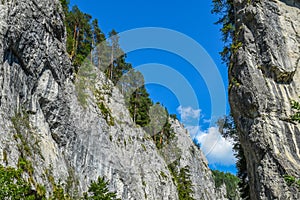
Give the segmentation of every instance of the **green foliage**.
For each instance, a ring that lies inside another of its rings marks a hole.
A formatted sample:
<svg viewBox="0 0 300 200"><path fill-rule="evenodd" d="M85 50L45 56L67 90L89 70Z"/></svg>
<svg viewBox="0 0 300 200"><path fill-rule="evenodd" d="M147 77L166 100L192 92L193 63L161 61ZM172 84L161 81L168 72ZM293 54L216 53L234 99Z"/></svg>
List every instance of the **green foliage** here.
<svg viewBox="0 0 300 200"><path fill-rule="evenodd" d="M171 126L170 122L167 120L162 128L159 133L157 133L153 135L153 139L155 143L157 148L159 149L163 148L163 146L169 143L169 141L175 138L175 133Z"/></svg>
<svg viewBox="0 0 300 200"><path fill-rule="evenodd" d="M22 173L23 175L23 170L21 169L16 169L9 167L4 167L0 164L0 199L17 199L15 200L22 199L29 200L40 199L44 199L45 197L45 193L40 194L35 191L31 189L31 184L23 178Z"/></svg>
<svg viewBox="0 0 300 200"><path fill-rule="evenodd" d="M109 109L105 106L103 102L99 102L101 103L97 104L99 108L104 116L105 119L110 126L114 126L114 119L111 115L111 113Z"/></svg>
<svg viewBox="0 0 300 200"><path fill-rule="evenodd" d="M91 21L91 16L79 10L78 6L73 6L71 10L66 12L65 11L66 19L65 17L65 22L67 33L67 52L68 52L73 63L76 68L76 71L78 71L79 67L85 59L90 53L92 49L92 43L93 37Z"/></svg>
<svg viewBox="0 0 300 200"><path fill-rule="evenodd" d="M75 87L77 95L77 98L79 102L83 108L86 108L87 105L88 93L87 89L94 90L94 87L96 79L96 74L93 66L89 60L85 60L82 64L77 74L75 83Z"/></svg>
<svg viewBox="0 0 300 200"><path fill-rule="evenodd" d="M222 57L222 59L225 63L229 64L229 61L232 54L232 47L234 48L237 46L230 43L235 40L234 35L235 37L235 24L234 11L233 0L212 0L213 4L212 14L213 13L214 13L220 16L220 17L216 23L216 24L220 24L222 26L221 30L223 38L222 39L225 44L224 47L223 51L220 53Z"/></svg>
<svg viewBox="0 0 300 200"><path fill-rule="evenodd" d="M147 152L146 146L143 144L141 144L141 145L145 152L146 150Z"/></svg>
<svg viewBox="0 0 300 200"><path fill-rule="evenodd" d="M167 178L167 175L162 171L161 170L160 175L162 178Z"/></svg>
<svg viewBox="0 0 300 200"><path fill-rule="evenodd" d="M291 106L293 110L294 108L294 113L295 114L291 115L291 120L296 122L300 123L300 103L294 100L291 100Z"/></svg>
<svg viewBox="0 0 300 200"><path fill-rule="evenodd" d="M175 119L173 120L178 120L177 115L175 114L170 114L170 118Z"/></svg>
<svg viewBox="0 0 300 200"><path fill-rule="evenodd" d="M289 175L285 175L284 178L284 179L288 186L289 186L293 185L296 181L296 178L293 176Z"/></svg>
<svg viewBox="0 0 300 200"><path fill-rule="evenodd" d="M3 162L7 164L6 165L8 164L8 160L7 153L5 149L3 149Z"/></svg>
<svg viewBox="0 0 300 200"><path fill-rule="evenodd" d="M56 184L56 182L53 186L53 192L51 196L50 195L49 200L70 200L73 198L70 198L70 197L64 190L63 186L60 183Z"/></svg>
<svg viewBox="0 0 300 200"><path fill-rule="evenodd" d="M89 187L88 191L89 192L84 194L84 199L87 200L118 200L120 199L115 196L117 196L115 192L110 192L108 188L109 182L107 181L103 178L99 177L96 182L92 181Z"/></svg>
<svg viewBox="0 0 300 200"><path fill-rule="evenodd" d="M23 158L29 157L34 155L38 155L43 159L44 159L41 153L40 147L39 145L41 141L40 140L38 136L33 127L31 127L29 119L29 114L24 110L21 111L23 112L19 112L15 114L16 115L11 118L11 121L15 130L14 139L19 143L18 146L17 144L18 150Z"/></svg>
<svg viewBox="0 0 300 200"><path fill-rule="evenodd" d="M286 183L289 187L294 186L296 186L299 190L300 192L300 178L297 178L291 175L286 174L285 176L284 174L284 179Z"/></svg>
<svg viewBox="0 0 300 200"><path fill-rule="evenodd" d="M22 157L21 156L18 160L18 166L17 164L18 168L19 168L26 172L31 176L32 176L34 170L31 162Z"/></svg>
<svg viewBox="0 0 300 200"><path fill-rule="evenodd" d="M190 175L189 166L187 166L185 167L180 169L180 170L177 181L177 187L179 198L179 200L194 200L194 198L190 195L193 194L192 186L192 182L190 179Z"/></svg>
<svg viewBox="0 0 300 200"><path fill-rule="evenodd" d="M151 108L149 112L149 118L151 118L151 119L150 123L145 126L144 129L149 135L151 135L155 143L157 148L160 149L171 140L174 139L175 135L168 118L169 118L168 112L166 108L165 108L159 103L155 103L157 104L151 106Z"/></svg>
<svg viewBox="0 0 300 200"><path fill-rule="evenodd" d="M122 50L119 45L119 38L116 31L112 30L109 35L110 37L106 42L106 37L99 27L97 19L92 19L92 16L88 14L81 11L77 6L73 6L71 10L68 9L69 1L65 0L60 0L65 14L65 22L67 33L67 51L75 67L75 71L77 72L86 58L90 60L93 65L104 71L108 78L112 80L115 85L121 76L127 71L132 68L131 64L125 62L126 56Z"/></svg>
<svg viewBox="0 0 300 200"><path fill-rule="evenodd" d="M152 104L152 102L150 98L149 99L149 94L146 90L145 86L143 85L135 90L132 94L129 101L129 110L134 122L142 127L144 127L149 124L150 120L149 111Z"/></svg>
<svg viewBox="0 0 300 200"><path fill-rule="evenodd" d="M67 15L69 10L68 8L70 1L71 0L60 0L60 2L61 4L65 15Z"/></svg>
<svg viewBox="0 0 300 200"><path fill-rule="evenodd" d="M119 80L122 76L125 73L132 69L132 68L131 64L130 64L125 61L126 57L126 55L120 47L119 42L119 38L118 33L114 30L112 30L109 34L110 46L107 48L111 48L110 49L109 53L110 59L109 65L105 68L105 73L108 78L110 78L115 85L119 82Z"/></svg>
<svg viewBox="0 0 300 200"><path fill-rule="evenodd" d="M250 190L249 179L247 169L247 165L246 158L244 154L244 151L240 143L236 127L235 126L233 119L229 116L225 116L223 119L219 119L218 124L220 130L219 130L223 137L232 139L234 143L233 150L235 151L235 155L237 159L236 166L238 170L237 175L237 176L240 180L238 183L240 193L240 197L243 199L249 199L250 197Z"/></svg>
<svg viewBox="0 0 300 200"><path fill-rule="evenodd" d="M192 197L193 193L192 187L193 187L192 183L190 179L190 171L189 166L186 166L180 169L179 168L179 160L177 160L167 166L170 172L173 177L173 182L177 185L177 189L179 198L179 200L196 200Z"/></svg>
<svg viewBox="0 0 300 200"><path fill-rule="evenodd" d="M11 167L4 167L0 164L0 199L6 200L10 199L19 200L46 200L45 193L46 195L46 190L44 186L37 184L35 185L36 190L33 189L30 182L23 177L24 172L23 168L26 170L28 162L23 160L19 162L19 168L15 169ZM81 199L92 200L120 200L116 196L116 192L109 192L107 185L108 185L108 181L105 181L105 179L99 177L97 181L91 183L88 190L88 193L84 193L84 197ZM53 193L49 196L48 200L69 200L73 199L65 192L64 188L61 183L55 183L54 179L51 175L47 174L49 182L51 183L53 189Z"/></svg>
<svg viewBox="0 0 300 200"><path fill-rule="evenodd" d="M92 68L95 66L102 70L111 81L119 86L125 97L127 105L134 122L143 127L149 124L150 120L148 112L152 103L144 86L144 79L141 73L132 70L131 64L126 62L126 55L120 47L119 42L119 37L116 31L112 30L109 34L109 38L107 41L105 36L99 27L97 19L92 20L91 16L82 12L76 5L69 11L68 6L69 2L65 0L61 0L61 3L64 9L66 17L65 19L65 23L67 31L67 51L75 67L75 71L78 72L75 83L78 99L81 105L85 108L87 104L87 97L88 99L87 89L89 85L93 85L89 76L94 74ZM99 102L98 106L104 114L110 125L114 124L109 111L103 103ZM125 77L125 82L119 79L131 70L134 72ZM86 64L86 59L87 57L90 63Z"/></svg>
<svg viewBox="0 0 300 200"><path fill-rule="evenodd" d="M107 124L111 126L114 126L115 122L114 121L113 115L112 117L111 112L109 108L105 106L104 102L104 98L99 90L95 90L94 93L94 95L96 99L96 103L98 107L103 115L105 120L106 120Z"/></svg>
<svg viewBox="0 0 300 200"><path fill-rule="evenodd" d="M224 184L225 184L226 188L227 196L228 199L237 199L239 198L238 189L239 178L235 176L230 173L226 173L216 170L212 170L213 175L215 183L216 188L218 188Z"/></svg>

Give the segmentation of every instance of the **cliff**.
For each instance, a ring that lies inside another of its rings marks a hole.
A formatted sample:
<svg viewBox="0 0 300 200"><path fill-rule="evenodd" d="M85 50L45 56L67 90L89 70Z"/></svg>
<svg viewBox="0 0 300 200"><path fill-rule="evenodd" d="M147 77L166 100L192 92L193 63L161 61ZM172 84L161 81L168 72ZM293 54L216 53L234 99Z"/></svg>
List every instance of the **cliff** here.
<svg viewBox="0 0 300 200"><path fill-rule="evenodd" d="M250 184L250 199L300 199L300 192L295 184L291 185L285 181L284 176L300 178L300 137L299 124L290 120L292 115L291 100L299 101L300 91L300 12L300 0L247 1L235 0L234 4L236 29L236 41L242 44L236 51L231 60L231 66L229 70L229 77L231 84L229 91L230 103L234 119L238 128L240 140L245 153Z"/></svg>
<svg viewBox="0 0 300 200"><path fill-rule="evenodd" d="M90 182L99 176L107 178L110 182L109 188L117 193L118 197L125 199L178 199L178 189L174 180L174 174L170 170L170 163L179 169L189 166L190 178L192 182L193 198L198 199L219 199L221 195L216 196L213 179L205 158L202 153L194 144L186 131L178 121L172 121L172 126L176 135L169 151L159 151L150 137L144 130L133 123L124 102L124 98L119 91L100 71L93 69L95 77L94 90L85 90L86 105L82 105L79 100L80 91L76 88L77 80L65 47L66 37L63 12L59 1L33 0L5 0L0 3L0 152L0 163L5 166L23 167L35 190L38 185L44 185L49 195L56 184L61 183L69 194L75 197L85 191ZM174 155L174 160L165 159Z"/></svg>

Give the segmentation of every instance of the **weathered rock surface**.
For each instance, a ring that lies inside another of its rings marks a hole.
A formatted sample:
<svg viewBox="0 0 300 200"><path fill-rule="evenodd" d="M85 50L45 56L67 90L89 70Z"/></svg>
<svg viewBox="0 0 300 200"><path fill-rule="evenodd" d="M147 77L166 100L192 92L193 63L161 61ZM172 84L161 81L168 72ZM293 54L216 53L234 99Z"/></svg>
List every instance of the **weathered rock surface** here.
<svg viewBox="0 0 300 200"><path fill-rule="evenodd" d="M247 1L235 0L236 22L238 29L238 35L237 40L242 42L243 46L237 50L237 52L231 62L232 66L229 70L229 76L230 80L237 80L232 85L229 93L232 112L239 132L242 145L245 151L250 182L251 199L300 199L300 190L294 186L288 186L283 178L285 174L300 178L300 155L299 151L300 145L300 125L289 120L292 113L290 101L293 99L299 101L300 89L300 0L281 1L277 0L267 1Z"/></svg>
<svg viewBox="0 0 300 200"><path fill-rule="evenodd" d="M101 72L94 72L97 76L96 88L110 116L102 112L93 93L87 90L87 103L84 107L78 100L78 92L75 87L73 75L73 68L66 53L64 45L66 38L62 11L58 0L53 1L39 0L25 0L11 1L5 0L0 2L0 157L0 163L4 165L17 166L18 160L22 155L33 164L33 177L34 181L46 186L50 191L52 187L49 179L53 178L56 182L60 181L66 185L66 190L72 195L86 191L88 184L99 176L105 176L110 182L110 189L116 191L119 197L125 199L178 199L177 187L168 168L169 163L157 149L150 136L145 133L143 129L134 124L125 106L123 97L118 90L104 76ZM207 166L207 162L200 150L195 147L188 135L178 122L174 120L173 124L177 137L177 149L180 153L180 166L190 166L195 199L218 199L211 173Z"/></svg>

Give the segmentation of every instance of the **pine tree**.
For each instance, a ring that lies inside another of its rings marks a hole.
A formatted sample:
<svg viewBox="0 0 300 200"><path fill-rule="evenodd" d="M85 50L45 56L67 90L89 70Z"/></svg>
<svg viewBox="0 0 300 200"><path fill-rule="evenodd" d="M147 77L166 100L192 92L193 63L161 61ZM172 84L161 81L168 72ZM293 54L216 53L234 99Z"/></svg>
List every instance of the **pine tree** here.
<svg viewBox="0 0 300 200"><path fill-rule="evenodd" d="M214 13L218 15L220 15L220 17L216 23L217 24L221 24L222 26L221 30L223 37L222 39L224 43L225 44L222 52L220 53L222 57L222 60L228 65L229 65L231 54L232 56L232 42L235 42L235 24L234 9L233 0L213 0L213 6L212 13Z"/></svg>
<svg viewBox="0 0 300 200"><path fill-rule="evenodd" d="M134 122L139 125L143 127L149 124L150 120L149 113L150 107L152 104L152 102L146 89L144 85L134 91L130 99L129 104L129 110Z"/></svg>
<svg viewBox="0 0 300 200"><path fill-rule="evenodd" d="M107 52L108 44L107 44L105 35L101 30L99 27L97 18L92 21L92 43L91 60L92 62L98 69L103 70L106 64L107 67L109 62L107 58Z"/></svg>
<svg viewBox="0 0 300 200"><path fill-rule="evenodd" d="M238 133L233 120L232 117L225 116L224 118L219 120L218 124L220 128L220 132L224 138L231 138L234 142L233 150L235 151L235 155L237 159L236 165L238 170L237 175L237 177L241 180L238 184L240 191L241 197L246 200L250 198L250 188L248 175L247 170L247 164L243 149L240 143L239 136L238 138Z"/></svg>
<svg viewBox="0 0 300 200"><path fill-rule="evenodd" d="M190 179L191 175L190 174L189 166L185 166L185 167L180 169L179 175L178 177L177 186L179 198L179 200L196 200L190 195L193 194L192 186L193 188L192 182Z"/></svg>
<svg viewBox="0 0 300 200"><path fill-rule="evenodd" d="M76 68L77 72L78 68L85 58L90 54L92 47L92 33L90 21L92 17L89 15L85 13L81 12L77 6L74 6L70 12L66 15L67 38L67 52L68 52L71 59Z"/></svg>
<svg viewBox="0 0 300 200"><path fill-rule="evenodd" d="M112 80L114 84L117 84L122 75L131 69L133 69L132 68L131 64L127 63L126 64L125 58L126 60L126 55L120 47L119 42L119 38L118 33L114 30L112 30L109 34L111 46L110 47L109 56L110 54L110 62L108 67L105 72L108 78L109 76L110 80Z"/></svg>
<svg viewBox="0 0 300 200"><path fill-rule="evenodd" d="M60 2L62 6L65 16L67 16L69 11L69 7L68 9L70 1L71 0L60 0Z"/></svg>
<svg viewBox="0 0 300 200"><path fill-rule="evenodd" d="M115 192L110 192L107 186L109 185L109 182L104 179L105 178L98 177L97 181L92 181L92 183L90 185L88 190L89 194L85 193L84 195L84 199L87 200L120 200L117 196Z"/></svg>

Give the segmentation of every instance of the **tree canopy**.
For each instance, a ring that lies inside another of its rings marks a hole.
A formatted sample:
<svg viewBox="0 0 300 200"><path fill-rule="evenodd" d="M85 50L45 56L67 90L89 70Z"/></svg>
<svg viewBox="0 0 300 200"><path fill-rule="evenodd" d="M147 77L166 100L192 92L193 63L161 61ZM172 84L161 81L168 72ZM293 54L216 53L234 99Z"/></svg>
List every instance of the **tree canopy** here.
<svg viewBox="0 0 300 200"><path fill-rule="evenodd" d="M224 47L222 52L220 52L223 61L228 65L229 65L231 54L232 56L233 50L233 45L235 38L235 24L234 9L233 0L212 0L213 4L213 6L212 13L216 14L220 16L217 22L215 23L221 25L222 39L224 43Z"/></svg>
<svg viewBox="0 0 300 200"><path fill-rule="evenodd" d="M247 165L246 158L244 154L244 151L240 143L239 137L238 134L237 129L231 116L225 116L224 118L220 119L219 118L218 125L221 133L223 137L232 139L234 143L233 150L235 151L235 155L237 159L236 166L238 170L237 175L237 176L240 180L238 183L240 193L240 197L243 199L249 199L250 197L250 192L249 179L247 169Z"/></svg>
<svg viewBox="0 0 300 200"><path fill-rule="evenodd" d="M226 173L216 170L212 170L213 175L215 183L216 188L220 188L224 183L226 187L227 197L227 198L233 200L239 199L238 187L239 179L239 178L234 175L230 173Z"/></svg>

